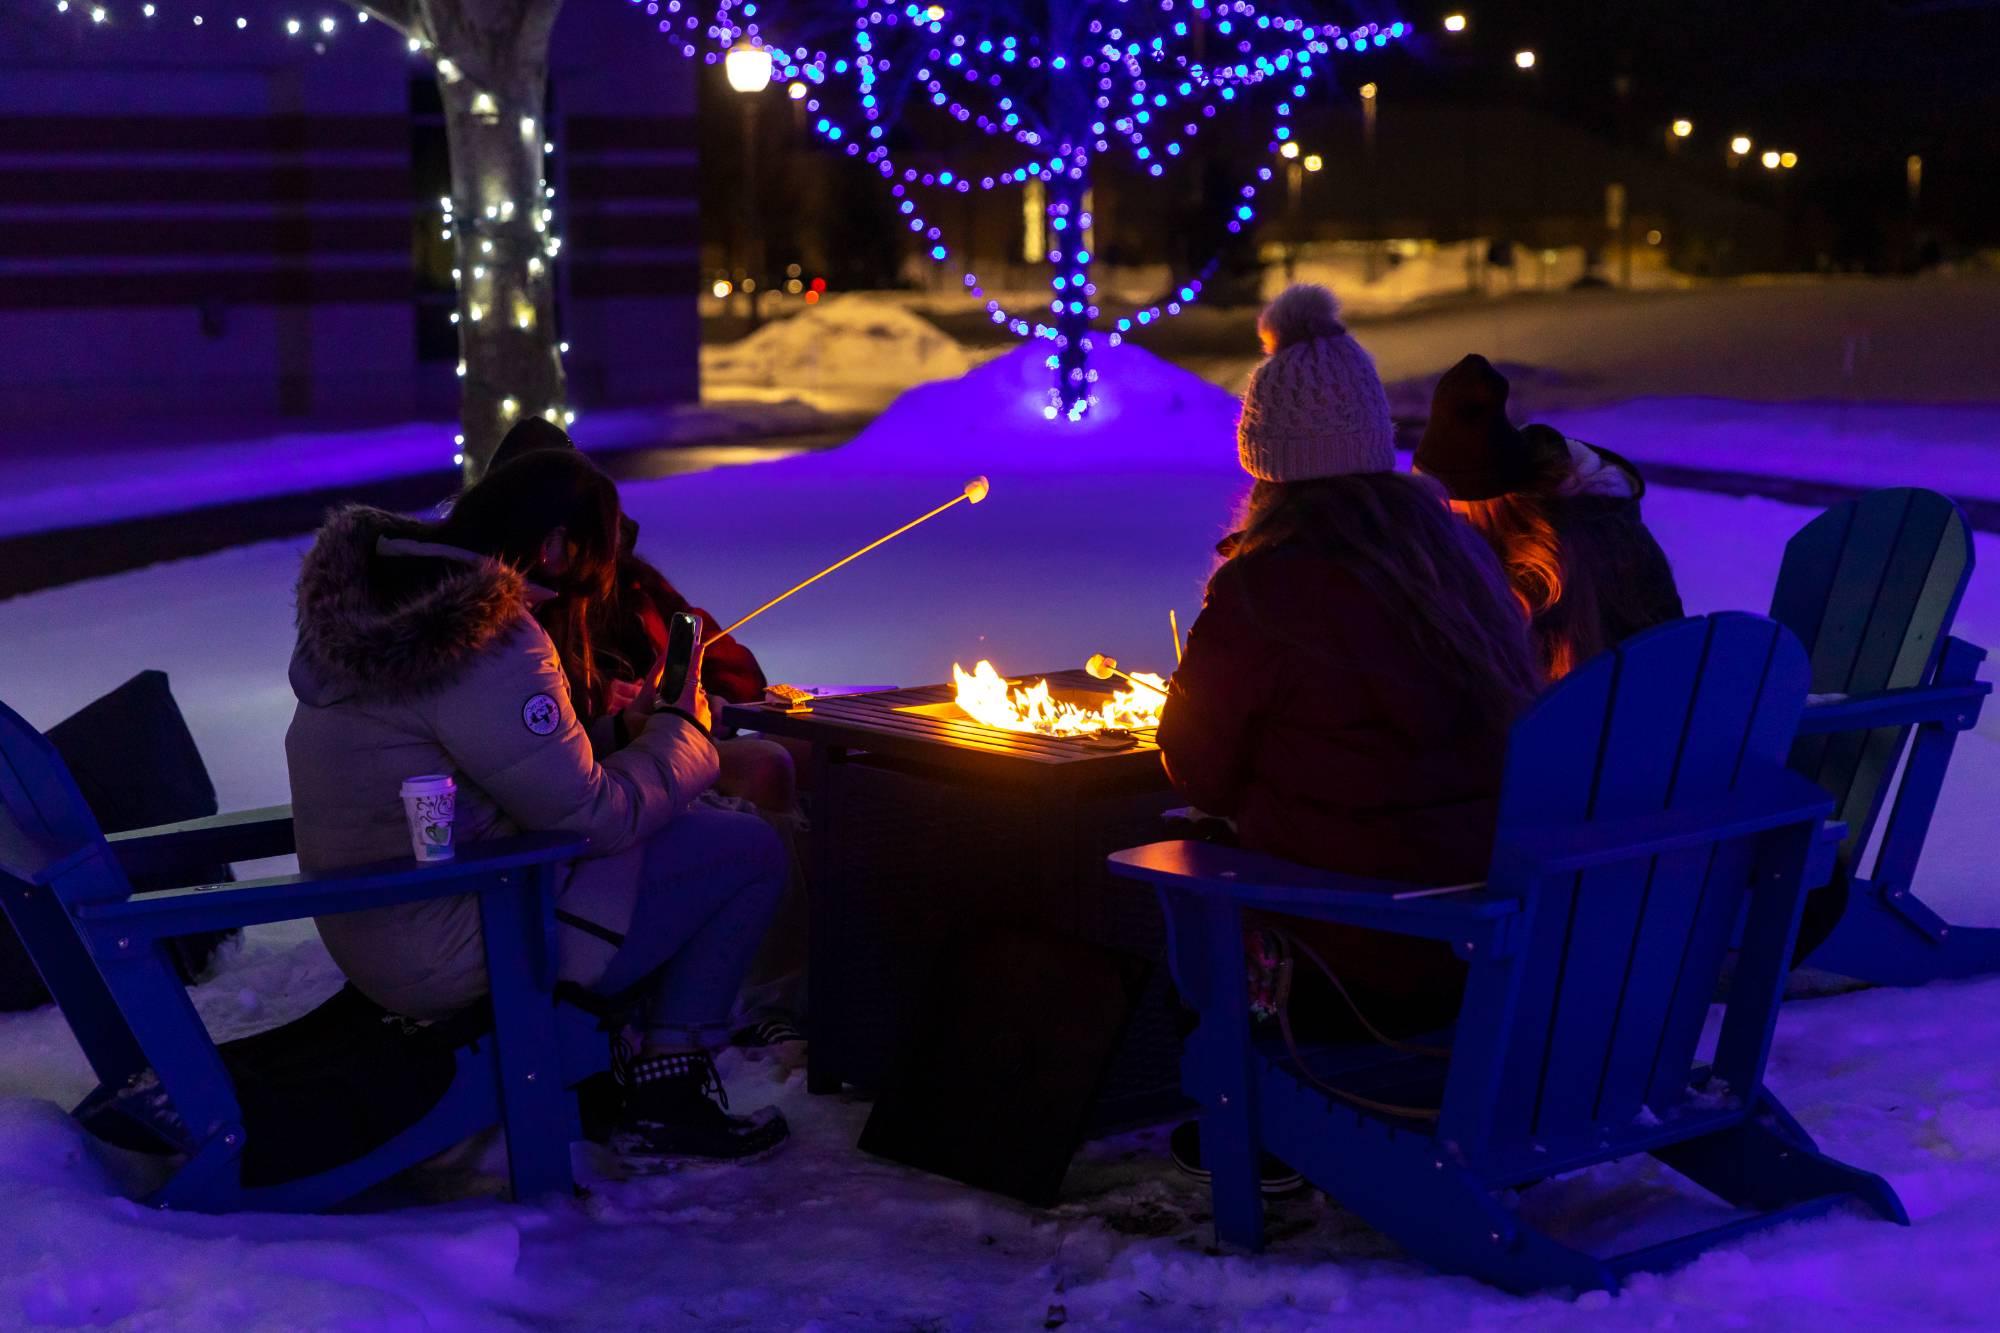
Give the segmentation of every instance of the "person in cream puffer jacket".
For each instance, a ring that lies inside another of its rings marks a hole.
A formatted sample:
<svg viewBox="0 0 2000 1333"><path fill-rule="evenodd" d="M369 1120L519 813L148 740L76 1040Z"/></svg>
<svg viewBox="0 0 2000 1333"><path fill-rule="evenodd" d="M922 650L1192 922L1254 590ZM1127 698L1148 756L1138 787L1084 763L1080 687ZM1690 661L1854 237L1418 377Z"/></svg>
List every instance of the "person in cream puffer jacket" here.
<svg viewBox="0 0 2000 1333"><path fill-rule="evenodd" d="M789 866L779 837L758 817L694 805L718 774L698 673L677 706L639 718L631 744L599 761L576 713L556 645L534 612L556 586L585 603L615 564L619 514L615 486L578 453L525 459L496 470L462 495L445 521L429 524L362 507L333 513L303 561L297 593L298 639L289 674L298 703L286 743L300 866L311 873L410 855L399 787L411 775L451 774L457 787L454 840L463 846L525 830L565 830L589 836L589 850L563 876L556 899L559 974L608 995L634 996L643 1056L625 1072L632 1149L653 1156L734 1157L767 1150L785 1137L780 1116L727 1116L710 1095L717 1087L707 1052L728 1033L735 995L783 893ZM477 1003L487 989L477 900L458 896L318 918L319 929L335 961L361 991L383 1007L421 1020Z"/></svg>

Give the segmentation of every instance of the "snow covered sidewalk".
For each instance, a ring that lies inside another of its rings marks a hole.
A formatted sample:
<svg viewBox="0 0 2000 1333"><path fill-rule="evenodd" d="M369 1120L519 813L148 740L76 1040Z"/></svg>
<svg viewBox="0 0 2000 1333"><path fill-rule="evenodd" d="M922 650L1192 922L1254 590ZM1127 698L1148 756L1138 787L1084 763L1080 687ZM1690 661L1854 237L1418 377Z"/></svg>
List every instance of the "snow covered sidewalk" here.
<svg viewBox="0 0 2000 1333"><path fill-rule="evenodd" d="M2000 1279L2000 979L1788 1005L1777 1035L1772 1084L1832 1154L1888 1176L1916 1220L1910 1230L1843 1216L1762 1235L1611 1297L1513 1299L1471 1282L1430 1276L1325 1199L1308 1195L1274 1211L1272 1252L1255 1260L1208 1255L1205 1193L1172 1173L1160 1134L1092 1144L1070 1174L1063 1206L1044 1214L859 1155L864 1103L807 1097L801 1075L769 1064L729 1070L738 1099L777 1099L794 1119L796 1143L768 1164L630 1182L599 1180L580 1206L514 1207L479 1198L493 1156L468 1153L418 1186L446 1203L369 1216L216 1219L148 1214L113 1196L105 1170L58 1109L86 1091L89 1072L53 1011L0 1019L0 1325L205 1329L984 1328L1764 1328L1991 1327ZM1193 616L1215 539L1239 493L1226 395L1128 348L1103 413L1084 431L1045 426L1034 409L1037 370L1008 359L914 394L843 450L625 487L648 556L725 619L987 472L993 496L976 509L960 508L770 613L744 632L776 679L923 683L984 655L1011 672L1062 669L1104 650L1143 670L1171 666L1166 608ZM287 540L148 569L0 603L0 699L45 726L145 666L168 670L228 809L284 800L291 583L303 542ZM1811 514L1773 502L1662 489L1646 502L1692 610L1765 606L1785 539ZM2000 709L1961 742L1919 878L1925 896L1954 920L2000 926L1990 847L2000 770ZM219 1036L282 1022L338 984L309 925L255 930L197 996ZM1708 1212L1658 1169L1635 1163L1537 1187L1523 1205L1577 1236L1612 1244ZM2000 646L2000 537L1979 536L1982 564L1958 623L1965 637Z"/></svg>
<svg viewBox="0 0 2000 1333"><path fill-rule="evenodd" d="M208 441L104 443L13 435L0 455L0 537L153 516L250 500L360 486L399 478L455 472L454 425L438 422L419 422L370 429L298 432ZM825 430L827 415L793 400L728 401L596 414L575 428L581 445L592 452L704 444L754 443L768 437Z"/></svg>

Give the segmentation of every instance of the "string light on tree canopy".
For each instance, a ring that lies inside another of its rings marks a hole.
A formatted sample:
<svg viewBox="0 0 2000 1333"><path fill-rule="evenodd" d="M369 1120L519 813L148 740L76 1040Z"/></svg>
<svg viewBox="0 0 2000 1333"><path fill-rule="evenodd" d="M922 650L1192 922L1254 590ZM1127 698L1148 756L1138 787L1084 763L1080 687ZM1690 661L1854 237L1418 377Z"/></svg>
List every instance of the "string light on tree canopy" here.
<svg viewBox="0 0 2000 1333"><path fill-rule="evenodd" d="M953 249L936 219L944 200L975 193L1038 186L1044 200L1050 297L1046 308L1017 312L988 297L988 317L1021 337L1046 341L1053 381L1043 415L1078 420L1095 400L1089 355L1100 335L1112 346L1134 329L1177 314L1200 298L1218 260L1175 283L1159 301L1105 322L1093 276L1093 169L1114 154L1148 177L1159 178L1183 162L1222 109L1261 94L1272 117L1266 148L1275 155L1292 142L1291 118L1317 72L1335 57L1365 55L1409 35L1403 21L1344 27L1268 12L1249 0L972 0L961 3L854 3L829 31L826 5L803 0L632 0L688 55L713 63L767 50L791 97L803 101L815 132L880 174L905 225L937 265L954 265ZM1007 146L1017 155L1011 167L968 174L899 162L889 131L899 125L924 134L958 129ZM1226 229L1239 234L1254 224L1259 191L1275 177L1269 163L1257 167L1239 188ZM959 263L964 287L984 297L979 277Z"/></svg>

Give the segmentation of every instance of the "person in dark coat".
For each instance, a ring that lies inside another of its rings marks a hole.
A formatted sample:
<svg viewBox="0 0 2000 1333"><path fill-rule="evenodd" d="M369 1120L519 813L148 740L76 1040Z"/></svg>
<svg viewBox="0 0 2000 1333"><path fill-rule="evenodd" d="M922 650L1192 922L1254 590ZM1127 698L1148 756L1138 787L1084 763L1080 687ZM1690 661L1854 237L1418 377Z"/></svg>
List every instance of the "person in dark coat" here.
<svg viewBox="0 0 2000 1333"><path fill-rule="evenodd" d="M1396 471L1388 401L1370 357L1340 325L1332 294L1321 287L1293 287L1267 309L1261 326L1272 352L1252 376L1239 427L1239 460L1255 481L1240 531L1227 540L1164 707L1158 740L1173 785L1203 813L1230 818L1242 846L1322 869L1433 886L1483 881L1494 836L1507 731L1540 684L1525 621L1490 550L1451 514L1436 483ZM1245 924L1307 945L1336 974L1352 1005L1302 960L1293 971L1290 1022L1322 1039L1366 1040L1373 1031L1409 1035L1453 1020L1463 994L1464 968L1441 943L1273 916ZM1174 1136L1175 1160L1200 1176L1197 1126L1185 1125ZM1287 1173L1267 1166L1267 1188L1281 1188Z"/></svg>
<svg viewBox="0 0 2000 1333"><path fill-rule="evenodd" d="M1669 560L1640 517L1645 485L1636 467L1614 452L1570 439L1550 427L1532 424L1517 430L1507 419L1508 381L1481 356L1468 355L1442 377L1434 393L1431 415L1415 456L1416 469L1445 485L1455 508L1471 522L1501 559L1517 597L1528 611L1545 677L1551 682L1637 632L1685 616Z"/></svg>

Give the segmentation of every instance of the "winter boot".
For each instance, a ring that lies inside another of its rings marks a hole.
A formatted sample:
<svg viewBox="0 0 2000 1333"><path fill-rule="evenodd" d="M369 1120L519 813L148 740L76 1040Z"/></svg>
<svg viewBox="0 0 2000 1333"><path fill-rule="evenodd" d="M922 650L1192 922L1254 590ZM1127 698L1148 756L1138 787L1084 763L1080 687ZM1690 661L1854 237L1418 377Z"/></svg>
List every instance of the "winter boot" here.
<svg viewBox="0 0 2000 1333"><path fill-rule="evenodd" d="M1189 1120L1176 1127L1170 1136L1170 1153L1176 1167L1186 1176L1205 1183L1212 1181L1212 1171L1203 1163L1199 1120ZM1301 1190L1305 1183L1303 1174L1266 1152L1260 1159L1260 1192L1267 1197L1280 1197Z"/></svg>
<svg viewBox="0 0 2000 1333"><path fill-rule="evenodd" d="M772 1153L788 1139L789 1126L776 1107L766 1107L749 1115L729 1114L727 1097L711 1058L704 1051L643 1056L621 1067L617 1073L625 1095L621 1122L608 1138L611 1148L629 1160L651 1162L694 1160L740 1162Z"/></svg>
<svg viewBox="0 0 2000 1333"><path fill-rule="evenodd" d="M794 1022L782 1015L773 1014L746 1025L732 1034L731 1044L740 1049L752 1051L793 1043L803 1042L806 1038Z"/></svg>

